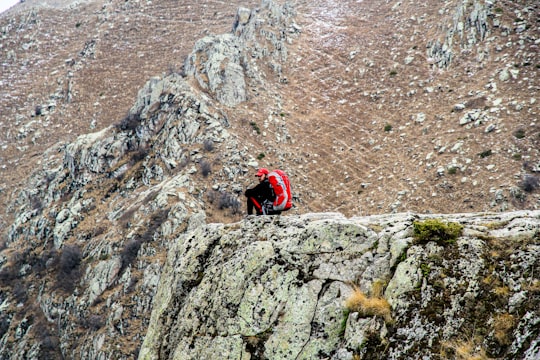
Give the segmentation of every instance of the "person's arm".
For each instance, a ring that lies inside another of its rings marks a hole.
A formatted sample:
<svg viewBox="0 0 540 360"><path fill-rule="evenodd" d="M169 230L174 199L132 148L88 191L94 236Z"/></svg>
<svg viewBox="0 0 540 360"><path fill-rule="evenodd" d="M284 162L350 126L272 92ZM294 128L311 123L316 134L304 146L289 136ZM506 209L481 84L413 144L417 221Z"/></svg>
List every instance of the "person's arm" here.
<svg viewBox="0 0 540 360"><path fill-rule="evenodd" d="M264 200L266 195L265 191L265 187L263 183L258 184L252 188L245 191L245 196L247 197L251 197L255 198L260 201Z"/></svg>
<svg viewBox="0 0 540 360"><path fill-rule="evenodd" d="M255 194L255 189L253 188L250 188L246 189L246 190L244 194L247 197L253 197Z"/></svg>

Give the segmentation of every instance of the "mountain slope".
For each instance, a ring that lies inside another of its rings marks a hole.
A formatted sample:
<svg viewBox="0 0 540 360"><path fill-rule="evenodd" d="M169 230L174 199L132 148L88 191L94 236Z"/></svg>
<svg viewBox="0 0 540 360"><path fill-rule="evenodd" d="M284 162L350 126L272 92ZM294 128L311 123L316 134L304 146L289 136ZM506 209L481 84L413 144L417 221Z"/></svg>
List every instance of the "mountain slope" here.
<svg viewBox="0 0 540 360"><path fill-rule="evenodd" d="M203 4L172 1L95 1L76 3L50 0L51 8L28 1L2 15L2 87L8 90L2 100L2 175L3 233L1 258L2 357L33 358L60 358L70 352L78 358L133 358L144 339L167 250L187 233L214 222L235 223L243 216L243 191L253 180L254 169L260 166L284 168L292 178L296 207L286 214L292 218L314 211L339 211L348 216L404 211L454 213L538 208L538 52L538 4L532 1L487 3L445 1L413 6L412 2L315 1L244 3L207 2ZM536 246L536 233L530 233L524 246Z"/></svg>

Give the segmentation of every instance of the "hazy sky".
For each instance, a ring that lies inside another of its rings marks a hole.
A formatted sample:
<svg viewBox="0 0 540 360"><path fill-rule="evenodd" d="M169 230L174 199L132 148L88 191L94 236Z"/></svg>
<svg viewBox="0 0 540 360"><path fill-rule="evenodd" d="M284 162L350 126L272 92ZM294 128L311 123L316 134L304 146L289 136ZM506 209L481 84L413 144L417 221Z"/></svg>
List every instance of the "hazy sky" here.
<svg viewBox="0 0 540 360"><path fill-rule="evenodd" d="M0 12L2 12L15 4L19 2L19 0L0 0Z"/></svg>

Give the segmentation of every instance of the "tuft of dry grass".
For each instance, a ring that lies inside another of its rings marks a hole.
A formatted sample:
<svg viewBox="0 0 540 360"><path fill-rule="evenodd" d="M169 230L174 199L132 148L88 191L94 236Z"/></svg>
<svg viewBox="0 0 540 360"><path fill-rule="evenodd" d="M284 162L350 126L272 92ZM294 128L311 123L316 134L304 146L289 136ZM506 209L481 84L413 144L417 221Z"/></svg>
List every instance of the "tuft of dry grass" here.
<svg viewBox="0 0 540 360"><path fill-rule="evenodd" d="M490 359L486 354L485 350L481 348L472 341L468 340L459 340L455 341L446 341L441 343L441 358L453 358L457 360L486 360Z"/></svg>
<svg viewBox="0 0 540 360"><path fill-rule="evenodd" d="M516 322L516 320L514 316L508 313L503 313L495 316L493 326L494 331L494 335L498 342L503 345L509 345L511 342L511 337L509 336Z"/></svg>
<svg viewBox="0 0 540 360"><path fill-rule="evenodd" d="M496 295L504 297L508 297L510 293L510 288L509 290L508 286L497 286L491 291Z"/></svg>
<svg viewBox="0 0 540 360"><path fill-rule="evenodd" d="M379 298L383 296L384 290L387 284L385 281L381 280L375 280L372 285L371 294L372 292L372 297L379 297Z"/></svg>
<svg viewBox="0 0 540 360"><path fill-rule="evenodd" d="M537 293L540 292L540 280L536 279L533 279L529 282L524 284L523 287L524 289L528 291Z"/></svg>
<svg viewBox="0 0 540 360"><path fill-rule="evenodd" d="M349 298L345 302L345 307L353 312L358 312L366 316L379 316L384 318L387 323L392 321L391 313L391 309L390 305L387 300L381 297L368 297L357 287L355 287L353 292Z"/></svg>

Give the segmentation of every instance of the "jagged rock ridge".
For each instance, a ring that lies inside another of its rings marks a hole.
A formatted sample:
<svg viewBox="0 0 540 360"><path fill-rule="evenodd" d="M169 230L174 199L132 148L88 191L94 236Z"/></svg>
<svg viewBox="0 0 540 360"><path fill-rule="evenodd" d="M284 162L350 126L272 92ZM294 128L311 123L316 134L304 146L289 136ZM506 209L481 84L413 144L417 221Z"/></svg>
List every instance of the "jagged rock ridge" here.
<svg viewBox="0 0 540 360"><path fill-rule="evenodd" d="M540 262L540 211L497 214L436 215L431 217L448 223L456 222L464 226L463 234L454 242L443 245L433 240L419 245L413 239L413 223L425 221L428 217L415 214L402 214L348 219L339 214L308 214L296 217L253 217L235 224L201 224L201 216L193 216L190 231L179 237L171 247L154 302L153 313L139 359L212 359L218 354L221 359L396 359L433 357L458 358L456 347L469 344L468 356L513 359L536 359L540 354L539 309L540 301L539 282L534 273ZM392 314L386 317L346 309L344 304L357 287L367 294L375 294L381 283Z"/></svg>

